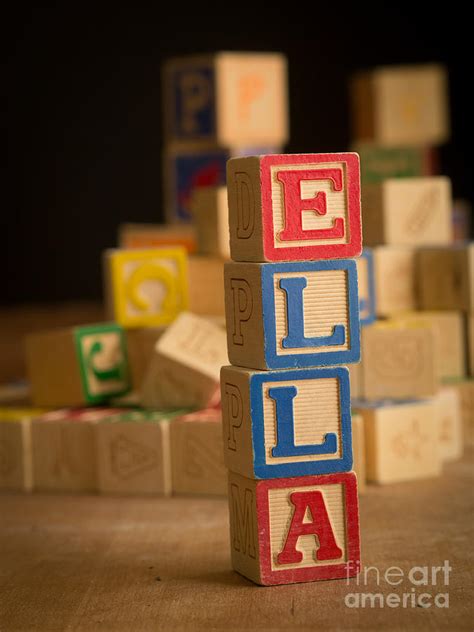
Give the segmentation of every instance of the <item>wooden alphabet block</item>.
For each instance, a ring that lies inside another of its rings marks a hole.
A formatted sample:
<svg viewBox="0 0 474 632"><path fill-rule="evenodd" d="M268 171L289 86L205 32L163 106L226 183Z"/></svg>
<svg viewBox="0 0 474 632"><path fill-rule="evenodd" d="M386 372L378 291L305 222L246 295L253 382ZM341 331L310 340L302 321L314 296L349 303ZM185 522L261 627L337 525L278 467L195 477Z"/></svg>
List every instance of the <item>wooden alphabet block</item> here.
<svg viewBox="0 0 474 632"><path fill-rule="evenodd" d="M352 363L346 366L349 372L350 384L350 389L351 399L363 398L363 381L362 362L357 363Z"/></svg>
<svg viewBox="0 0 474 632"><path fill-rule="evenodd" d="M193 313L204 316L210 316L225 317L224 287L224 262L222 258L203 256L194 256L189 258L189 310Z"/></svg>
<svg viewBox="0 0 474 632"><path fill-rule="evenodd" d="M374 267L374 261L373 254L371 249L364 249L360 257L356 259L358 282L359 306L360 322L361 326L368 325L375 321L376 315L375 282Z"/></svg>
<svg viewBox="0 0 474 632"><path fill-rule="evenodd" d="M361 230L359 156L354 153L310 154L257 156L229 160L227 167L231 258L236 261L288 261L330 259L358 256L362 251Z"/></svg>
<svg viewBox="0 0 474 632"><path fill-rule="evenodd" d="M365 441L364 424L362 416L357 413L352 413L352 439L353 461L353 469L357 477L358 492L363 493L366 488L366 469L365 446Z"/></svg>
<svg viewBox="0 0 474 632"><path fill-rule="evenodd" d="M103 323L28 335L25 343L28 374L31 382L32 400L36 406L53 407L103 403L114 397L127 393L130 388L126 343L122 327L114 323Z"/></svg>
<svg viewBox="0 0 474 632"><path fill-rule="evenodd" d="M439 431L440 453L442 461L449 461L461 458L463 450L463 432L461 412L461 403L459 391L455 388L450 386L445 386L438 393L434 401L435 407L438 417Z"/></svg>
<svg viewBox="0 0 474 632"><path fill-rule="evenodd" d="M157 248L181 246L190 254L196 253L197 243L194 226L188 225L132 224L127 223L119 225L119 236L118 241L120 249L153 249Z"/></svg>
<svg viewBox="0 0 474 632"><path fill-rule="evenodd" d="M230 363L234 365L265 370L283 368L332 365L357 362L360 358L359 320L356 265L351 259L326 261L267 264L249 263L225 263L225 281L227 338Z"/></svg>
<svg viewBox="0 0 474 632"><path fill-rule="evenodd" d="M230 259L229 230L227 191L225 186L220 187L201 187L194 190L192 194L191 203L192 214L196 228L198 247L199 254L208 255L219 257L223 259Z"/></svg>
<svg viewBox="0 0 474 632"><path fill-rule="evenodd" d="M163 326L172 322L180 312L188 307L187 258L185 250L180 247L169 248L145 250L107 250L104 255L104 275L106 300L109 316L125 327L130 328Z"/></svg>
<svg viewBox="0 0 474 632"><path fill-rule="evenodd" d="M386 324L378 323L363 329L362 342L364 397L369 400L390 399L404 399L428 397L435 395L438 389L439 381L437 370L437 359L433 331L428 327L407 327L399 326L395 323Z"/></svg>
<svg viewBox="0 0 474 632"><path fill-rule="evenodd" d="M228 365L221 370L221 397L223 409L224 444L224 457L226 465L230 470L247 477L262 479L325 474L350 470L352 465L349 376L346 367L256 372Z"/></svg>
<svg viewBox="0 0 474 632"><path fill-rule="evenodd" d="M97 490L97 462L96 457L95 424L101 419L120 413L121 409L103 408L88 408L86 409L64 409L48 413L33 420L31 428L33 463L33 484L35 490L54 491L74 491L89 492Z"/></svg>
<svg viewBox="0 0 474 632"><path fill-rule="evenodd" d="M403 246L379 246L372 249L374 266L376 315L380 317L385 317L402 312L416 309L417 305L416 282L416 254L414 248Z"/></svg>
<svg viewBox="0 0 474 632"><path fill-rule="evenodd" d="M361 173L361 185L379 183L388 178L403 178L436 175L437 163L437 155L434 148L419 146L392 147L380 145L359 143L352 148L360 155Z"/></svg>
<svg viewBox="0 0 474 632"><path fill-rule="evenodd" d="M391 402L387 401L372 404L366 403L362 406L357 406L357 412L363 417L365 436L366 472L368 481L380 484L394 483L441 475L441 463L438 420L435 404L431 401Z"/></svg>
<svg viewBox="0 0 474 632"><path fill-rule="evenodd" d="M32 487L31 424L31 419L46 412L42 409L26 408L14 408L0 407L0 489L30 491Z"/></svg>
<svg viewBox="0 0 474 632"><path fill-rule="evenodd" d="M161 336L165 332L165 327L147 327L138 329L130 329L126 330L126 335L130 377L132 386L135 391L140 389L153 356L156 343Z"/></svg>
<svg viewBox="0 0 474 632"><path fill-rule="evenodd" d="M468 345L469 361L469 371L471 376L474 376L474 314L471 314L468 318L468 341L469 347Z"/></svg>
<svg viewBox="0 0 474 632"><path fill-rule="evenodd" d="M156 411L152 412L134 411L117 414L102 420L95 425L97 446L98 488L100 492L105 493L171 495L171 461L169 431L169 421L184 411L178 411Z"/></svg>
<svg viewBox="0 0 474 632"><path fill-rule="evenodd" d="M463 427L463 443L469 445L474 445L474 379L466 379L462 380L448 380L447 385L456 390L460 399L462 423Z"/></svg>
<svg viewBox="0 0 474 632"><path fill-rule="evenodd" d="M226 335L222 328L207 320L185 311L174 322L156 344L154 354L144 381L142 392L142 404L145 408L160 409L184 407L200 408L209 406L219 398L219 378L221 365L228 363L226 347Z"/></svg>
<svg viewBox="0 0 474 632"><path fill-rule="evenodd" d="M172 478L172 488L174 494L188 494L225 495L227 491L227 480L223 457L222 420L222 412L217 409L207 409L188 414L172 421L170 426L171 446Z"/></svg>
<svg viewBox="0 0 474 632"><path fill-rule="evenodd" d="M387 147L405 145L437 145L446 142L449 137L449 122L447 84L447 73L445 67L435 64L379 67L369 72L359 73L354 79L352 86L353 135L360 141L373 141Z"/></svg>
<svg viewBox="0 0 474 632"><path fill-rule="evenodd" d="M459 310L474 313L474 242L466 245L458 245L450 247L426 248L420 249L417 254L417 271L420 307L425 310Z"/></svg>
<svg viewBox="0 0 474 632"><path fill-rule="evenodd" d="M220 52L210 56L198 56L169 60L165 66L163 76L165 100L165 133L169 140L210 142L234 146L284 144L288 138L287 67L285 56L277 53L232 53Z"/></svg>
<svg viewBox="0 0 474 632"><path fill-rule="evenodd" d="M411 327L430 327L433 331L436 350L438 379L465 377L466 373L465 358L465 337L463 316L460 312L436 311L405 312L394 319L400 326Z"/></svg>
<svg viewBox="0 0 474 632"><path fill-rule="evenodd" d="M351 577L357 575L360 569L360 547L358 505L356 476L353 472L328 475L273 479L256 481L229 471L229 492L231 553L233 569L260 585L272 585Z"/></svg>
<svg viewBox="0 0 474 632"><path fill-rule="evenodd" d="M418 245L447 244L452 242L452 231L451 212L452 204L450 178L440 176L420 178L389 178L378 184L366 184L362 189L362 210L364 230L364 243L369 246L384 244L420 246Z"/></svg>

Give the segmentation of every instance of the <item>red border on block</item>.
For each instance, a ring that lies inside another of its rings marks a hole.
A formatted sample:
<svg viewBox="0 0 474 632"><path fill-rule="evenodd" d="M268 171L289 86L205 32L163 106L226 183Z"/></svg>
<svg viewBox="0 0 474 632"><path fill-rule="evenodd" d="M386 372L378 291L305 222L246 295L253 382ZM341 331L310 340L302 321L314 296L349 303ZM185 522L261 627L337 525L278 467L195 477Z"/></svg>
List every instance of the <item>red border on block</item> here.
<svg viewBox="0 0 474 632"><path fill-rule="evenodd" d="M360 568L360 550L359 517L357 487L357 479L354 472L318 476L309 476L258 481L256 493L261 573L261 584L266 585L272 585L333 579L340 579L356 576ZM270 532L270 523L268 493L269 489L290 488L300 488L317 485L324 486L343 483L344 490L346 545L348 562L337 564L277 570L272 570L271 563Z"/></svg>
<svg viewBox="0 0 474 632"><path fill-rule="evenodd" d="M269 155L261 157L260 170L262 205L263 244L264 257L269 261L290 261L328 259L349 258L359 256L362 250L362 239L360 189L360 167L358 154L349 152L343 153L317 154L297 154ZM347 179L345 183L347 196L349 227L345 224L345 232L349 231L350 238L347 244L304 245L275 248L274 243L274 231L272 197L271 172L270 168L275 165L314 164L329 162L342 162L346 164Z"/></svg>

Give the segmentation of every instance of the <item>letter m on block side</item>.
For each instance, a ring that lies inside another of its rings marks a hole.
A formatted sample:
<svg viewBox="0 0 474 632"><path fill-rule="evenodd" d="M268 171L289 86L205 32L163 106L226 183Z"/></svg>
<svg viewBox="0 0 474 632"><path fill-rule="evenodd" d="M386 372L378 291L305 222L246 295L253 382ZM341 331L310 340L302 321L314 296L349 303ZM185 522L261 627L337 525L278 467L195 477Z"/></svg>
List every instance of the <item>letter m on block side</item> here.
<svg viewBox="0 0 474 632"><path fill-rule="evenodd" d="M230 498L229 498L231 513L232 546L234 550L240 553L256 559L256 544L255 540L256 536L255 501L253 491L245 487L242 494L238 484L232 483L230 487Z"/></svg>

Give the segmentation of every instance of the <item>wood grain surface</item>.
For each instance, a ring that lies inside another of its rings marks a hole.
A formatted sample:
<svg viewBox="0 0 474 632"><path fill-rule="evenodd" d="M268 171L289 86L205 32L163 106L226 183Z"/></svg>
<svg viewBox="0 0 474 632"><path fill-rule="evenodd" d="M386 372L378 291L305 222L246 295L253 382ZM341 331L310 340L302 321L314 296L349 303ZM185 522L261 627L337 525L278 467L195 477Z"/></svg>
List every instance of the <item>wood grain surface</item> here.
<svg viewBox="0 0 474 632"><path fill-rule="evenodd" d="M407 578L399 586L377 585L372 572L367 586L358 586L354 578L348 587L345 580L264 588L257 587L230 570L227 501L223 499L151 498L125 498L72 495L0 495L0 630L122 631L161 630L378 630L471 630L473 621L472 550L473 524L473 449L463 460L447 466L442 477L424 481L380 487L369 486L360 500L363 565L377 567L381 573L393 565L406 571L415 566L440 566L448 559L452 568L449 585L430 586L418 586L416 594L449 592L449 608L403 607L347 608L344 603L345 595L353 592L410 593L412 585Z"/></svg>

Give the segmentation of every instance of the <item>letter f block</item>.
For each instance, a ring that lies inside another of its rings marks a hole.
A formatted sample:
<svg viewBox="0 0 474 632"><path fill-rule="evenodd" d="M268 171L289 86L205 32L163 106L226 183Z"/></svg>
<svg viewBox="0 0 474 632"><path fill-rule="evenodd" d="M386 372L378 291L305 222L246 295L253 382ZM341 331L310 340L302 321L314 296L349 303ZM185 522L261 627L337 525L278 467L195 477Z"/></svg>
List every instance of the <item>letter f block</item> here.
<svg viewBox="0 0 474 632"><path fill-rule="evenodd" d="M358 574L360 565L360 546L357 489L355 473L342 473L325 476L310 476L259 481L249 479L229 471L229 494L231 550L233 569L260 585L272 585L351 577Z"/></svg>
<svg viewBox="0 0 474 632"><path fill-rule="evenodd" d="M227 164L227 173L231 258L236 261L273 262L348 258L360 255L362 249L361 228L360 177L359 156L355 153L331 154L270 155L231 159Z"/></svg>

